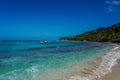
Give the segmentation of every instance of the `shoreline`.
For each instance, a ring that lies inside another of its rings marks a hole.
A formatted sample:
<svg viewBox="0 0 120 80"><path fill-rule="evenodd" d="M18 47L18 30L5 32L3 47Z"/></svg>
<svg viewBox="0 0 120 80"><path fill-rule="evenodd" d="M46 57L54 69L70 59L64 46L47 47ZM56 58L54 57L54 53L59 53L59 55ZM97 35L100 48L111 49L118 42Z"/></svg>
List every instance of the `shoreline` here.
<svg viewBox="0 0 120 80"><path fill-rule="evenodd" d="M120 74L119 76L120 72L120 44L112 43L111 44L111 45L115 45L115 47L114 48L109 51L111 52L109 52L104 56L102 58L100 64L99 64L97 69L96 70L98 69L99 70L101 69L99 69L100 67L100 66L102 67L100 72L102 74L98 75L97 76L95 79L88 79L91 80L120 80ZM101 66L103 63L103 65L107 65L105 66ZM102 68L106 68L107 69L103 69L102 71ZM108 59L104 59L107 57L108 57ZM99 71L97 72L99 73ZM111 61L113 62L110 62Z"/></svg>
<svg viewBox="0 0 120 80"><path fill-rule="evenodd" d="M76 76L72 76L69 80L120 80L120 78L116 79L113 79L116 77L112 76L114 77L112 78L109 78L109 74L111 77L111 73L116 75L117 74L118 74L118 78L120 73L120 69L119 66L120 68L120 64L118 66L117 63L120 63L120 60L119 61L120 57L120 45L118 44L113 44L111 45L115 45L115 47L111 49L107 54L106 52L106 55L102 57L102 58L98 60L98 64L94 64L96 65L96 69L91 70L93 71L92 74L88 74L83 76L81 75L77 76L76 74ZM116 73L115 69L116 71L116 65L118 70L119 69L119 72L118 73Z"/></svg>
<svg viewBox="0 0 120 80"><path fill-rule="evenodd" d="M119 63L112 68L112 72L102 77L101 80L120 80L120 58L118 61L117 59L117 63Z"/></svg>

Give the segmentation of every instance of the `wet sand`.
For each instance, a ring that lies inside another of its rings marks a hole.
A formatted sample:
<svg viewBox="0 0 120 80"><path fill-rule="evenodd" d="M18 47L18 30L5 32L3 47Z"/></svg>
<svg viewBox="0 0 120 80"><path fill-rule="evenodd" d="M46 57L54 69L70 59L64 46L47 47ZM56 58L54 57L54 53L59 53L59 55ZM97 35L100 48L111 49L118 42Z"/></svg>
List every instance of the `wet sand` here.
<svg viewBox="0 0 120 80"><path fill-rule="evenodd" d="M120 60L118 60L118 64L116 65L112 68L112 72L104 76L103 76L101 80L120 80Z"/></svg>

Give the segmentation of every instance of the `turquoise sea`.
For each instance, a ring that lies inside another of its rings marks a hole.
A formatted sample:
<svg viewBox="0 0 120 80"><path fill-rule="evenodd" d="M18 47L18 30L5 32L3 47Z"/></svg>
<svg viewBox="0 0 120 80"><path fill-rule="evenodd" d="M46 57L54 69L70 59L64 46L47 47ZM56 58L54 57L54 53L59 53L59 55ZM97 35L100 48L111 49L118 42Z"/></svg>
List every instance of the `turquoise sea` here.
<svg viewBox="0 0 120 80"><path fill-rule="evenodd" d="M75 75L79 75L83 70L91 65L97 61L100 57L105 55L109 50L113 48L113 46L109 44L105 43L93 42L63 42L51 41L47 43L41 43L38 41L2 41L4 42L0 42L0 80L69 80L70 77Z"/></svg>

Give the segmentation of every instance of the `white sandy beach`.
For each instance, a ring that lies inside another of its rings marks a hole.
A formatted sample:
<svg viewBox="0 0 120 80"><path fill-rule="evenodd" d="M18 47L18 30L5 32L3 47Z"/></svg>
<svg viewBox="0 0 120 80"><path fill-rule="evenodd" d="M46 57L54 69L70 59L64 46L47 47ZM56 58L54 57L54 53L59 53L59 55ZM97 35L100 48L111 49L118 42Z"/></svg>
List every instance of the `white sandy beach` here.
<svg viewBox="0 0 120 80"><path fill-rule="evenodd" d="M101 80L120 80L120 60L118 60L118 64L112 68L112 72L104 76Z"/></svg>

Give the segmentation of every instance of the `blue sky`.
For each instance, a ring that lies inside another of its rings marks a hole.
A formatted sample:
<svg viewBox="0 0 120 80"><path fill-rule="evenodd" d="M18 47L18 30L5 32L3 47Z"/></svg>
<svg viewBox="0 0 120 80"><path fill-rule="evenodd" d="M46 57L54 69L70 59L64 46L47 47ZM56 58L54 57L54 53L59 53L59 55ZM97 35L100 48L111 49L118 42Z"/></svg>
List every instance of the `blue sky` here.
<svg viewBox="0 0 120 80"><path fill-rule="evenodd" d="M84 32L92 30L102 26L107 26L120 22L120 0L0 0L0 39L5 40L24 39L22 40L30 39L37 40L42 39L46 39L53 40L57 39L61 37L75 35L80 34Z"/></svg>

